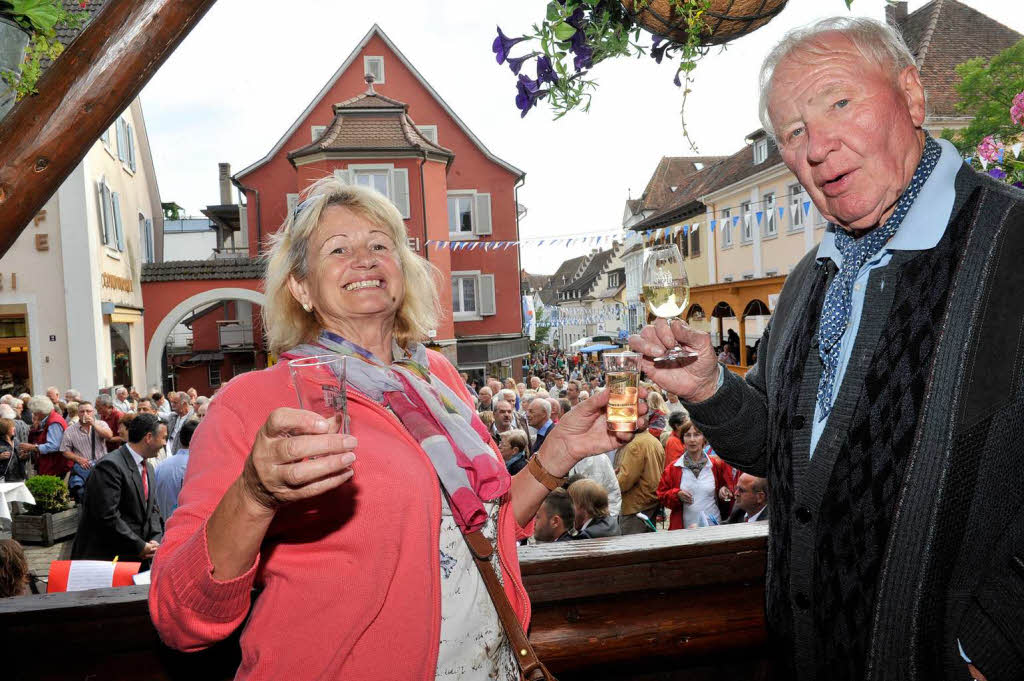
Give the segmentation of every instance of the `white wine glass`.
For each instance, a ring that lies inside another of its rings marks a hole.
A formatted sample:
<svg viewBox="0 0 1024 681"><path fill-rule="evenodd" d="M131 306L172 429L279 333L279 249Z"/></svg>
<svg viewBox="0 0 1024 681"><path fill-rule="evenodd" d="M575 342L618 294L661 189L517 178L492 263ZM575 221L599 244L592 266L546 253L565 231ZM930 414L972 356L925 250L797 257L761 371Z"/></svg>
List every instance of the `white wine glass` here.
<svg viewBox="0 0 1024 681"><path fill-rule="evenodd" d="M642 284L645 303L648 309L654 316L671 321L680 317L685 311L689 301L689 284L679 247L673 244L648 249L644 264ZM652 359L654 366L658 368L678 368L691 363L697 359L698 355L695 351L677 345L667 351L665 355Z"/></svg>

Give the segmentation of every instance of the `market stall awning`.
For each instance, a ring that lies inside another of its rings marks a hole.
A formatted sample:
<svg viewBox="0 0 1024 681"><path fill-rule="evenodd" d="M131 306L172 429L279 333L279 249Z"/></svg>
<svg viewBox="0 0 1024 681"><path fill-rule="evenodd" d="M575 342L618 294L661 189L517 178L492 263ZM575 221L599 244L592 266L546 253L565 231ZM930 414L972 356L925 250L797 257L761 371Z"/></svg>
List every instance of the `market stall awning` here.
<svg viewBox="0 0 1024 681"><path fill-rule="evenodd" d="M584 353L588 353L599 352L607 350L616 350L620 347L616 345L606 344L594 344L581 349L580 352Z"/></svg>
<svg viewBox="0 0 1024 681"><path fill-rule="evenodd" d="M578 340L570 344L570 347L579 347L584 346L592 342L591 338L586 337Z"/></svg>

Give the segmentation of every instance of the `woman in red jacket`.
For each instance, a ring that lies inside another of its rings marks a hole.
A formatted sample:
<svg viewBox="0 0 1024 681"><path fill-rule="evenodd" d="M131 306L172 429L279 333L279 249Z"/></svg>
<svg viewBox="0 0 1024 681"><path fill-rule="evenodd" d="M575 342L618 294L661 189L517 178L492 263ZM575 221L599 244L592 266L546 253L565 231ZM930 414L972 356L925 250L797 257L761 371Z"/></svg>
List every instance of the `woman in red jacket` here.
<svg viewBox="0 0 1024 681"><path fill-rule="evenodd" d="M703 434L685 416L680 424L681 413L672 413L670 422L680 423L675 430L674 437L682 437L684 451L675 461L667 463L658 487L657 495L662 505L672 510L670 518L669 530L689 528L707 524L719 524L726 518L727 504L720 499L719 492L726 484L726 464L716 456L709 456L706 451L706 442Z"/></svg>
<svg viewBox="0 0 1024 681"><path fill-rule="evenodd" d="M338 421L299 409L285 363L235 378L217 394L193 438L184 485L155 560L150 593L150 614L164 642L178 649L196 651L226 637L246 620L238 679L430 680L440 677L518 680L517 661L466 542L479 532L492 548L490 564L523 628L529 624L529 603L519 572L515 545L551 488L557 487L577 460L621 446L621 439L606 432L604 393L580 404L552 431L527 468L511 478L474 409L463 381L448 361L419 342L436 326L440 310L435 270L409 248L402 218L395 207L378 193L328 177L315 183L276 235L267 262L264 324L270 351L286 359L324 354L345 357L351 435L339 433ZM259 591L250 613L250 593Z"/></svg>

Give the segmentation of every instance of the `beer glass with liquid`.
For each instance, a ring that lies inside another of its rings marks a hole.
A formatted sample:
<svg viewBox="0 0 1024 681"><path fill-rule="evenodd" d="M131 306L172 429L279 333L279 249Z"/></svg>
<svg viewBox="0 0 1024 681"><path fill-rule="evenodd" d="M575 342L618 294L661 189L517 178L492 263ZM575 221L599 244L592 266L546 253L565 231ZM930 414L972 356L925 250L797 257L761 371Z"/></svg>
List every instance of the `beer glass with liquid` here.
<svg viewBox="0 0 1024 681"><path fill-rule="evenodd" d="M638 407L640 354L632 352L622 352L613 354L604 354L605 386L609 393L608 403L606 408L607 430L615 432L635 432L638 418Z"/></svg>

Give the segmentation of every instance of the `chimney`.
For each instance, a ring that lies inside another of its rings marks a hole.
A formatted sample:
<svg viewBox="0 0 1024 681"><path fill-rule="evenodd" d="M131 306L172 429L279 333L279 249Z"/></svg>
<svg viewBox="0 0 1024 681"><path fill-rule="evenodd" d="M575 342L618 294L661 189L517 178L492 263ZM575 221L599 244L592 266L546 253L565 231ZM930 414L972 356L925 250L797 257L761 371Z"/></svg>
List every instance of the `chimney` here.
<svg viewBox="0 0 1024 681"><path fill-rule="evenodd" d="M231 194L231 169L229 163L218 163L219 171L220 205L228 205L232 203Z"/></svg>
<svg viewBox="0 0 1024 681"><path fill-rule="evenodd" d="M908 3L904 0L895 1L888 0L885 10L886 23L890 25L898 28L907 17L907 7Z"/></svg>

